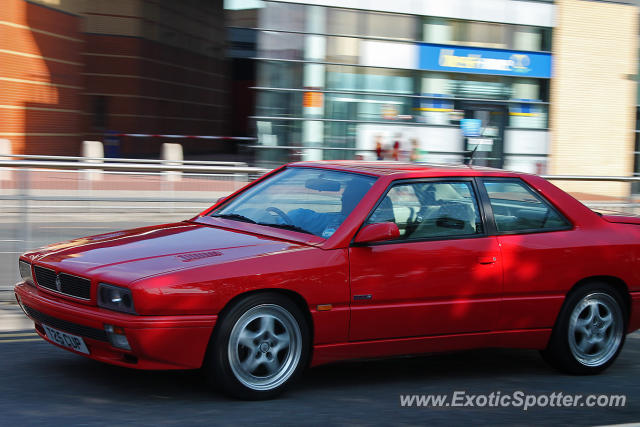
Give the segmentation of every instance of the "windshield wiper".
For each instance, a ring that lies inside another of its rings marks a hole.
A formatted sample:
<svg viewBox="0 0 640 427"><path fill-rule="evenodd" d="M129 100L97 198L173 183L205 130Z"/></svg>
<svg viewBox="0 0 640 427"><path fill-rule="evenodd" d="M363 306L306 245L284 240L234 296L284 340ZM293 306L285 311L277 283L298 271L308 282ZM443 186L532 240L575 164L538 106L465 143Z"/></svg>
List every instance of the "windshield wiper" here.
<svg viewBox="0 0 640 427"><path fill-rule="evenodd" d="M295 225L289 224L285 224L265 223L259 222L256 224L272 227L295 231L313 235L315 234L311 232Z"/></svg>
<svg viewBox="0 0 640 427"><path fill-rule="evenodd" d="M215 217L222 218L246 222L256 224L256 221L252 220L252 219L242 215L234 213L230 214L215 214L210 216Z"/></svg>
<svg viewBox="0 0 640 427"><path fill-rule="evenodd" d="M272 227L290 230L304 233L314 235L314 233L297 226L290 224L279 224L269 223L257 222L247 217L240 214L234 213L229 214L215 214L210 216L214 217L223 218L245 222L255 224Z"/></svg>

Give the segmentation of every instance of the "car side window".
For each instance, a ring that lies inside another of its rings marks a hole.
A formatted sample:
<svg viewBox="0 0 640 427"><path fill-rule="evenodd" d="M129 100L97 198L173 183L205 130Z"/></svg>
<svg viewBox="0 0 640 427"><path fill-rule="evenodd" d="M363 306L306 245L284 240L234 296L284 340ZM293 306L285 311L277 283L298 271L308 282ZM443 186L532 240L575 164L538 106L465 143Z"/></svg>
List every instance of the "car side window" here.
<svg viewBox="0 0 640 427"><path fill-rule="evenodd" d="M367 220L367 224L385 222L393 222L397 224L400 231L400 239L423 239L481 234L484 232L476 198L471 182L465 181L450 181L448 182L422 182L397 184L393 186Z"/></svg>
<svg viewBox="0 0 640 427"><path fill-rule="evenodd" d="M489 197L498 232L511 232L559 229L571 226L552 206L525 183L519 180L485 180L484 185Z"/></svg>

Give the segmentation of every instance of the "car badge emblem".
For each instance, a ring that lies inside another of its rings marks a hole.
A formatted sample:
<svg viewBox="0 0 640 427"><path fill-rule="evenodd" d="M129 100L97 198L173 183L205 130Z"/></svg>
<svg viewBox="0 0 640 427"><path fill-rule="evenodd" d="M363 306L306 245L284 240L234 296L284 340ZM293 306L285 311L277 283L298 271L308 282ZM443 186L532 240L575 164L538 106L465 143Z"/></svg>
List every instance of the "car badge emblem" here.
<svg viewBox="0 0 640 427"><path fill-rule="evenodd" d="M62 290L62 283L59 275L57 275L55 281L56 288L60 293Z"/></svg>

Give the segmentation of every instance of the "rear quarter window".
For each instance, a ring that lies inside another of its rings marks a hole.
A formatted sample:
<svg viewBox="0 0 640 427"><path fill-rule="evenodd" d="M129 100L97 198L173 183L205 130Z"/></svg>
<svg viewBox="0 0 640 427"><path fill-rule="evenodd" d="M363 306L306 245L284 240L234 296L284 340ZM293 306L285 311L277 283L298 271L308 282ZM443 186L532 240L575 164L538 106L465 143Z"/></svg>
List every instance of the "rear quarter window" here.
<svg viewBox="0 0 640 427"><path fill-rule="evenodd" d="M490 201L496 225L498 231L504 233L545 231L568 228L572 225L547 201L521 180L483 180Z"/></svg>

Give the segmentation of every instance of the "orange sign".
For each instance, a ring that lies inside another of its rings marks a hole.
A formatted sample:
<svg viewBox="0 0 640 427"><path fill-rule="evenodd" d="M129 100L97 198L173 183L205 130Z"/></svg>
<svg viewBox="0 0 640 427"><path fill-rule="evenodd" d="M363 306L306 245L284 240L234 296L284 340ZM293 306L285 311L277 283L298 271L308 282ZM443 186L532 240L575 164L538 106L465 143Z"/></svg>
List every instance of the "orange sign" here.
<svg viewBox="0 0 640 427"><path fill-rule="evenodd" d="M303 97L303 107L313 107L318 108L323 106L323 92L304 92Z"/></svg>

